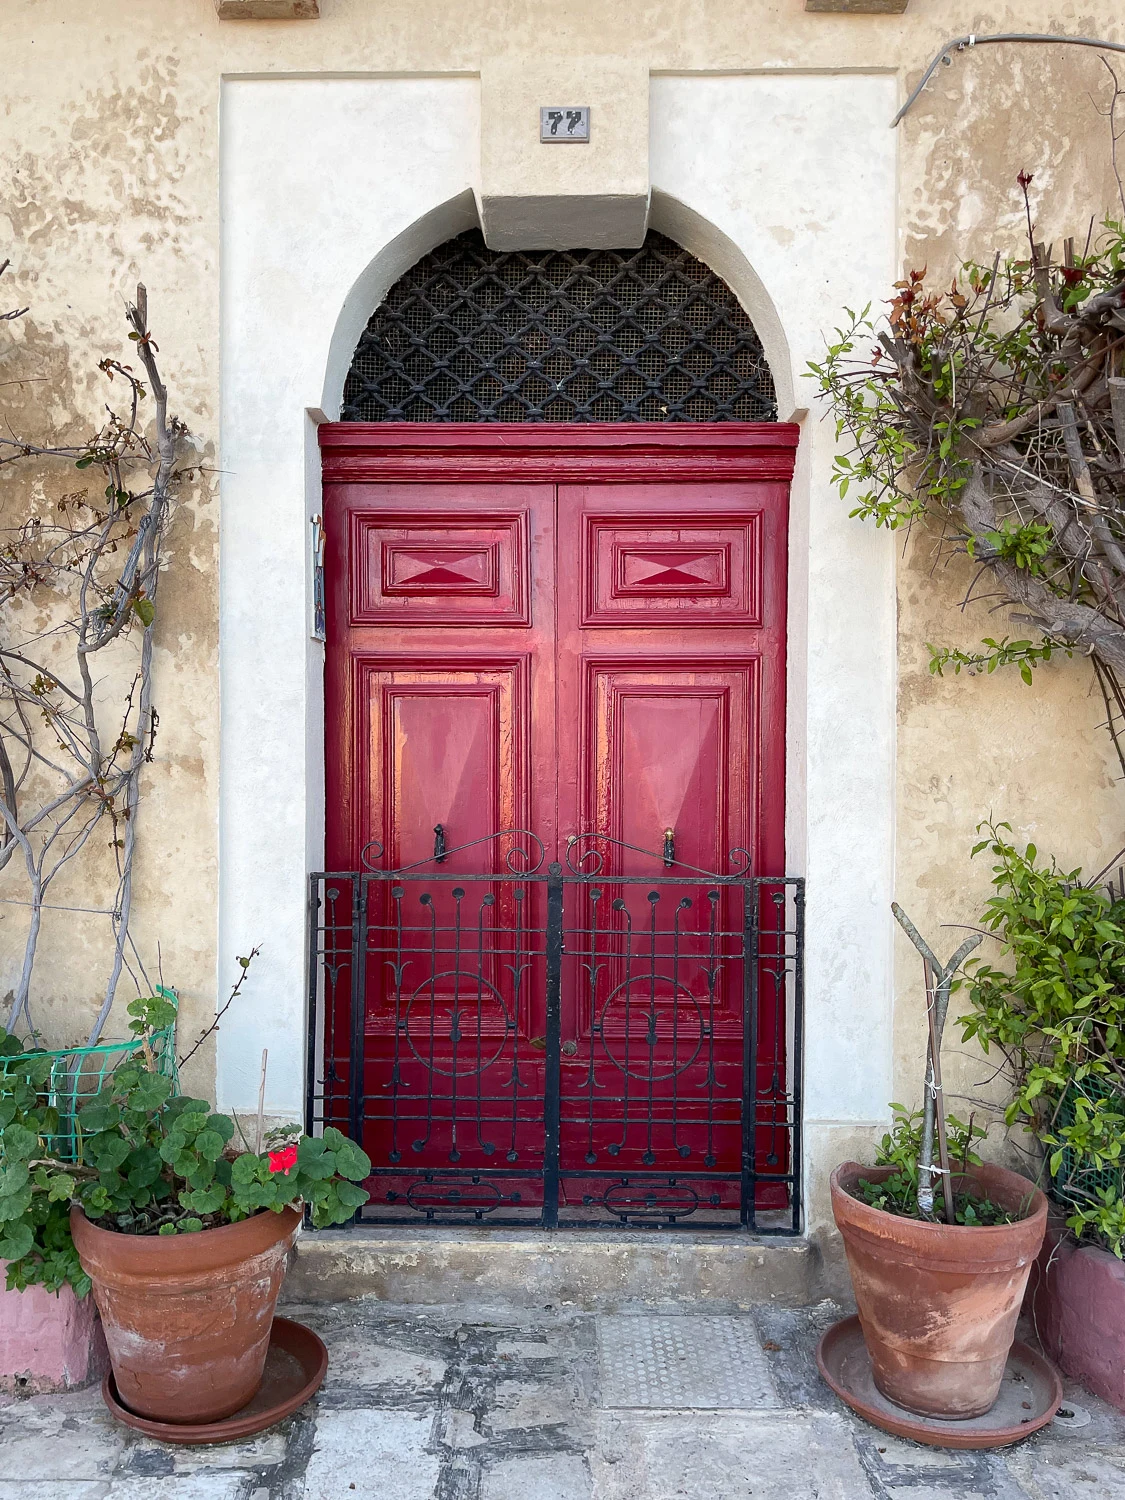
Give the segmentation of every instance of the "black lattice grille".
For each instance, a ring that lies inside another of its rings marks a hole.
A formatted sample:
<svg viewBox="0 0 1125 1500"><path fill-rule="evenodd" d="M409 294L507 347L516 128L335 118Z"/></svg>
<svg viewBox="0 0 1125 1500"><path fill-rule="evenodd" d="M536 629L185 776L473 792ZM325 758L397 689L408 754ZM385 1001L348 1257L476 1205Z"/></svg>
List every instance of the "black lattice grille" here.
<svg viewBox="0 0 1125 1500"><path fill-rule="evenodd" d="M625 421L776 421L774 385L760 340L729 287L705 265L663 235L650 233L638 251L492 252L478 231L466 232L432 251L395 284L360 338L344 388L343 421L566 422Z"/></svg>

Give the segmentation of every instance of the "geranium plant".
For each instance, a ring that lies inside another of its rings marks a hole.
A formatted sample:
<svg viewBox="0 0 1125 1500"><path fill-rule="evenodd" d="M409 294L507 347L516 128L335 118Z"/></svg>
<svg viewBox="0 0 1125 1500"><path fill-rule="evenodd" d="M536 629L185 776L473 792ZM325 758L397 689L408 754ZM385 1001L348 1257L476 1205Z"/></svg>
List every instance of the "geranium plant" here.
<svg viewBox="0 0 1125 1500"><path fill-rule="evenodd" d="M138 1060L119 1066L95 1100L79 1111L82 1161L73 1197L89 1217L126 1233L166 1235L196 1231L304 1202L317 1228L346 1221L369 1197L359 1184L371 1171L366 1153L331 1126L319 1137L304 1136L297 1126L277 1128L267 1136L263 1152L235 1146L236 1124L230 1116L213 1111L206 1101L172 1094L170 1081Z"/></svg>
<svg viewBox="0 0 1125 1500"><path fill-rule="evenodd" d="M67 1163L50 1158L46 1143L60 1125L45 1089L51 1058L29 1058L3 1075L0 1105L0 1257L9 1260L8 1286L21 1287L40 1281L54 1291L68 1281L81 1297L89 1287L69 1237L69 1205L78 1203L91 1220L123 1233L168 1235L194 1232L303 1203L317 1228L345 1222L370 1196L359 1184L370 1172L370 1160L359 1147L332 1126L319 1137L305 1136L298 1125L276 1127L264 1135L260 1149L251 1148L233 1117L214 1111L207 1101L176 1094L172 1080L157 1071L148 1038L174 1017L174 1005L160 995L133 1001L128 1010L142 1050L118 1066L77 1114L77 1160ZM23 1051L20 1042L0 1031L0 1059Z"/></svg>

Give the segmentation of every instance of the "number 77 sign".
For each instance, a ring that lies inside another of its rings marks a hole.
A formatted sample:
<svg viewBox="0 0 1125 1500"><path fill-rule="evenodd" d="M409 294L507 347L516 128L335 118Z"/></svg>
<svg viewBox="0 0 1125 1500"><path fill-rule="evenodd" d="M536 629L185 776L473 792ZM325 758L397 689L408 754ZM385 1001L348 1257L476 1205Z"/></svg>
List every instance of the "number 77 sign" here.
<svg viewBox="0 0 1125 1500"><path fill-rule="evenodd" d="M588 143L590 139L590 108L586 106L543 106L540 110L540 138L542 143Z"/></svg>

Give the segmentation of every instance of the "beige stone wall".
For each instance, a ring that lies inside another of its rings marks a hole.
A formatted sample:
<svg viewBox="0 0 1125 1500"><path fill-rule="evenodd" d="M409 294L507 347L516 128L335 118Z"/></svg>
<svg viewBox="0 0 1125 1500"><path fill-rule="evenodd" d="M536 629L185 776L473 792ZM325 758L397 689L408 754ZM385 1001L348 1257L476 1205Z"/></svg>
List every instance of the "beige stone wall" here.
<svg viewBox="0 0 1125 1500"><path fill-rule="evenodd" d="M8 0L0 9L0 56L5 59L4 107L0 120L0 255L13 257L12 290L32 309L1 378L42 381L0 391L32 435L45 434L75 410L94 420L104 395L96 357L125 350L121 300L143 276L175 406L218 464L219 332L219 83L222 75L284 73L479 73L483 60L597 53L623 56L656 72L780 69L898 71L908 87L943 40L960 32L1015 29L1096 32L1125 41L1118 0L1034 0L985 7L954 0L913 0L904 17L805 14L803 0L744 0L738 5L702 5L690 0L574 0L564 7L529 6L521 0L323 0L318 21L220 22L212 0ZM955 606L967 578L956 566L931 577L933 542L917 532L900 563L898 895L925 931L975 915L987 886L987 869L967 862L976 821L992 812L1069 862L1098 863L1125 840L1123 798L1097 725L1101 710L1082 662L1053 662L1032 690L1013 680L930 679L925 641L974 642L1001 623ZM1021 227L1014 178L1021 167L1035 172L1034 195L1045 236L1082 231L1089 215L1113 203L1106 163L1105 70L1096 55L1068 49L990 48L956 59L902 126L901 225L903 260L948 272L960 257L1018 245ZM135 933L139 946L182 992L186 1035L214 1011L217 845L217 502L213 476L187 496L177 519L174 563L162 585L156 691L162 726L142 817ZM52 914L45 932L37 998L46 1033L57 1040L78 1034L101 983L105 920ZM896 1094L914 1097L921 1032L914 962L900 944ZM0 905L0 992L10 984L22 922L17 909ZM761 135L741 143L747 154L785 149L763 121ZM347 172L347 140L324 172Z"/></svg>

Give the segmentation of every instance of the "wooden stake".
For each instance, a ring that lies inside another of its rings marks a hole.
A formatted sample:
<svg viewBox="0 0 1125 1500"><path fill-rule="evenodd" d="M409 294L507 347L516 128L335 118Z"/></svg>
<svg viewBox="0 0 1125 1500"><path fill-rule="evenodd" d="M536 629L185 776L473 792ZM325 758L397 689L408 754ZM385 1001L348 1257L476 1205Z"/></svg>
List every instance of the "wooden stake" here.
<svg viewBox="0 0 1125 1500"><path fill-rule="evenodd" d="M255 1153L260 1154L262 1150L264 1118L264 1104L267 1069L268 1049L264 1048L262 1052L260 1082L258 1102Z"/></svg>

